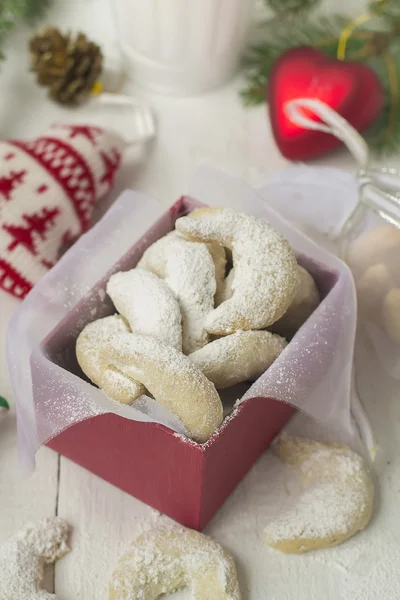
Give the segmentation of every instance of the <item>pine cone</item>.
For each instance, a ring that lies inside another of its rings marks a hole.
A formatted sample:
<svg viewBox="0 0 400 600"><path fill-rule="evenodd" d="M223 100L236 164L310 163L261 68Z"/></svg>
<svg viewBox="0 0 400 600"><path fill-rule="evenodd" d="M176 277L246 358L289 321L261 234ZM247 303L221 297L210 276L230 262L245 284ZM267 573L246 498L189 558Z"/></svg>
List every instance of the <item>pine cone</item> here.
<svg viewBox="0 0 400 600"><path fill-rule="evenodd" d="M71 34L63 35L57 28L49 28L33 37L30 42L29 47L32 59L31 70L37 73L38 84L48 87L50 97L62 104L71 105L77 105L86 100L96 82L98 82L102 71L103 57L100 47L87 39L84 34L78 33L74 39Z"/></svg>

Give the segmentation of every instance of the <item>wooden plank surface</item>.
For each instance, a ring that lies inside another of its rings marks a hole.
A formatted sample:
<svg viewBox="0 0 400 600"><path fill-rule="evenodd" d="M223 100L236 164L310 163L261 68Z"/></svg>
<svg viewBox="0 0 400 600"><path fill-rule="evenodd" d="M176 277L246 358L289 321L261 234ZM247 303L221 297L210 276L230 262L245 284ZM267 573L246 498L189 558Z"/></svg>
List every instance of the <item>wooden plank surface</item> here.
<svg viewBox="0 0 400 600"><path fill-rule="evenodd" d="M17 445L15 416L14 411L0 422L0 543L18 531L28 522L33 522L45 517L51 516L56 514L58 486L58 455L45 448L41 449L37 456L37 468L35 474L29 479L23 478L19 467ZM49 567L46 572L45 588L49 591L53 591L53 567Z"/></svg>
<svg viewBox="0 0 400 600"><path fill-rule="evenodd" d="M232 551L237 561L244 600L255 600L396 600L400 598L398 575L400 564L400 522L398 511L400 492L400 406L397 384L389 382L382 370L377 369L373 354L366 341L361 348L365 375L360 383L366 407L373 420L380 446L377 509L373 522L366 532L340 548L301 557L287 557L266 548L262 536L263 526L276 510L280 502L296 492L296 481L268 452L263 456L210 524L206 531ZM71 524L73 531L71 539L72 552L56 565L55 589L60 600L106 600L110 573L125 545L137 532L163 520L153 510L65 459L46 449L39 451L36 474L27 481L22 480L18 470L15 419L13 414L0 423L0 542L28 521L57 513ZM236 94L242 83L237 80L224 89L199 98L182 99L150 97L159 125L158 137L143 156L142 162L127 163L118 189L133 187L156 196L167 206L186 190L191 174L204 157L228 167L249 180L255 179L259 173L271 172L285 164L272 142L264 107L244 112ZM1 72L3 87L8 92L0 97L0 113L4 135L25 137L37 134L53 120L95 117L100 124L112 122L111 108L84 109L70 115L44 99L44 94L25 73L27 33L21 32L10 46L10 57ZM66 1L59 0L49 16L49 23L81 29L100 41L111 53L114 35L111 24L108 0ZM345 154L323 160L325 165L343 166L349 163ZM170 597L181 600L191 597L187 591ZM53 576L50 571L45 585L51 591ZM1 335L3 344L5 323L2 315ZM123 117L129 129L129 114ZM126 457L126 460L140 460L140 457ZM138 96L145 99L143 92L137 91Z"/></svg>
<svg viewBox="0 0 400 600"><path fill-rule="evenodd" d="M11 409L8 413L0 415L0 542L12 535L24 526L28 521L34 521L56 514L59 477L59 465L58 456L47 448L43 448L39 451L36 461L37 466L36 471L32 477L26 480L20 469L17 442L16 415L5 357L5 340L9 318L19 306L20 302L0 291L0 394L10 402ZM48 591L54 591L54 570L52 566L46 569L45 586Z"/></svg>
<svg viewBox="0 0 400 600"><path fill-rule="evenodd" d="M90 599L105 598L111 572L124 547L141 529L145 520L149 523L157 518L155 511L123 492L74 464L66 458L62 458L60 472L60 491L58 513L72 525L73 531L71 540L73 551L58 564L56 570L56 588L61 598Z"/></svg>

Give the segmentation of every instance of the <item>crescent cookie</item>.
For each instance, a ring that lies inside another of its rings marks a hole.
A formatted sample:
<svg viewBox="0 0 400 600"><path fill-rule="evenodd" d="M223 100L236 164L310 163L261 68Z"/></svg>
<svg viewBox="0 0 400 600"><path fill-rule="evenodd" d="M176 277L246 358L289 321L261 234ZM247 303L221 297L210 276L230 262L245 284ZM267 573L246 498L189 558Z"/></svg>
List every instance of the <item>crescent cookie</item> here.
<svg viewBox="0 0 400 600"><path fill-rule="evenodd" d="M101 355L100 350L101 344L120 335L129 332L129 328L122 317L118 315L114 315L93 321L87 325L78 336L76 344L76 354L78 362L82 370L89 379L96 385L104 391L106 395L115 400L126 404L130 404L135 400L145 393L145 388L138 382L128 377L109 365Z"/></svg>
<svg viewBox="0 0 400 600"><path fill-rule="evenodd" d="M384 262L391 262L390 258L393 257L396 263L396 270L398 261L400 248L400 230L392 225L384 225L373 230L364 233L350 245L347 256L347 260L357 279L367 269L374 264Z"/></svg>
<svg viewBox="0 0 400 600"><path fill-rule="evenodd" d="M362 458L350 448L340 444L325 444L303 438L281 435L273 446L278 455L283 461L300 469L306 484L311 485L303 493L294 506L268 525L265 530L266 541L271 546L286 553L300 553L312 550L334 546L343 542L368 525L372 513L374 490L370 474Z"/></svg>
<svg viewBox="0 0 400 600"><path fill-rule="evenodd" d="M287 344L286 340L279 336L266 331L239 331L233 334L218 339L193 353L189 357L200 369L203 373L219 390L250 379L257 378L270 366L283 350Z"/></svg>
<svg viewBox="0 0 400 600"><path fill-rule="evenodd" d="M358 298L358 304L361 317L373 319L381 312L384 297L395 284L393 279L386 264L385 263L375 264L369 267L356 282L356 286Z"/></svg>
<svg viewBox="0 0 400 600"><path fill-rule="evenodd" d="M398 344L400 343L400 288L392 288L384 297L382 309L382 323L385 331L392 341Z"/></svg>
<svg viewBox="0 0 400 600"><path fill-rule="evenodd" d="M216 284L215 303L216 305L217 300L223 289L225 285L225 277L227 261L226 256L226 252L224 247L216 243L211 243L206 245L210 253L214 263Z"/></svg>
<svg viewBox="0 0 400 600"><path fill-rule="evenodd" d="M205 345L209 339L205 326L205 319L214 306L214 298L216 290L216 283L214 263L206 244L190 243L174 234L160 239L147 249L138 264L140 268L146 269L163 278L175 295L181 308L182 320L183 340L182 344L184 353L188 354Z"/></svg>
<svg viewBox="0 0 400 600"><path fill-rule="evenodd" d="M45 565L54 563L70 551L67 542L69 530L67 523L58 517L44 518L37 523L30 524L0 545L0 599L5 600L45 600L50 599L57 600L57 596L46 592L42 587L43 578Z"/></svg>
<svg viewBox="0 0 400 600"><path fill-rule="evenodd" d="M233 267L228 274L219 287L219 289L217 285L217 291L215 299L215 306L218 306L233 296L234 288L235 272Z"/></svg>
<svg viewBox="0 0 400 600"><path fill-rule="evenodd" d="M165 282L149 271L137 268L126 272L119 272L110 277L107 286L107 293L111 298L117 310L128 322L133 332L152 336L179 350L182 348L182 331L180 307L173 293Z"/></svg>
<svg viewBox="0 0 400 600"><path fill-rule="evenodd" d="M264 329L276 321L284 314L294 298L297 276L297 263L293 252L287 240L266 222L251 216L226 209L217 209L206 208L196 210L188 216L176 220L176 228L190 240L205 242L218 242L232 251L235 272L233 296L211 312L206 319L206 328L208 332L217 335L225 335L239 330Z"/></svg>
<svg viewBox="0 0 400 600"><path fill-rule="evenodd" d="M216 283L217 283L217 293L219 286L221 286L225 278L227 263L226 251L224 247L217 243L208 243L206 245L209 251L214 262ZM174 237L183 240L188 241L184 235L180 234L177 230L172 230L166 237Z"/></svg>
<svg viewBox="0 0 400 600"><path fill-rule="evenodd" d="M313 278L306 269L298 265L298 281L294 298L291 304L284 315L270 327L270 330L283 336L289 339L296 333L318 306L320 302L320 294Z"/></svg>
<svg viewBox="0 0 400 600"><path fill-rule="evenodd" d="M225 278L227 262L226 251L224 247L217 243L209 243L204 245L206 245L212 258L214 263L216 284L215 303L217 302L217 297L221 294L224 287ZM180 239L188 242L188 240L176 230L175 230L168 235L175 235ZM190 243L196 243L195 241Z"/></svg>
<svg viewBox="0 0 400 600"><path fill-rule="evenodd" d="M222 403L214 386L186 356L172 347L148 336L126 333L108 339L101 347L100 353L106 363L113 366L121 372L143 384L158 402L164 406L177 416L185 426L189 434L195 441L206 442L222 423L223 415Z"/></svg>
<svg viewBox="0 0 400 600"><path fill-rule="evenodd" d="M109 591L109 600L155 600L162 595L172 593L182 588L189 587L192 591L192 598L198 600L242 600L234 561L230 554L211 538L201 533L180 527L169 528L165 527L151 530L139 536L130 546L124 555L119 560L111 580Z"/></svg>

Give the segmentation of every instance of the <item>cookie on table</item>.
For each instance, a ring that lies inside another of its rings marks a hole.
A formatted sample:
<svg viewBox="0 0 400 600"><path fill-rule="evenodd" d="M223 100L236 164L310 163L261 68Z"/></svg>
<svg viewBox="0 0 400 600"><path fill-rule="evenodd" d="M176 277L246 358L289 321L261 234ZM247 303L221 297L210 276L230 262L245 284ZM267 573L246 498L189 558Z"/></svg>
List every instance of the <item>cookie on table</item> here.
<svg viewBox="0 0 400 600"><path fill-rule="evenodd" d="M325 444L304 438L292 437L283 433L274 444L275 451L283 461L299 469L307 488L293 503L289 509L284 511L264 529L264 534L268 545L285 553L300 553L338 545L365 528L371 518L373 506L374 490L370 473L363 459L349 447L337 444Z"/></svg>
<svg viewBox="0 0 400 600"><path fill-rule="evenodd" d="M7 600L45 600L50 597L57 600L56 595L50 595L41 588L43 582L44 566L53 563L64 556L69 550L67 540L69 528L66 522L58 517L51 517L29 525L0 545L0 598Z"/></svg>
<svg viewBox="0 0 400 600"><path fill-rule="evenodd" d="M234 561L230 554L211 538L201 533L181 527L168 528L163 527L148 531L138 537L121 557L112 576L109 591L109 600L123 600L141 598L145 600L155 600L162 595L171 593L185 587L190 587L195 600L242 600Z"/></svg>

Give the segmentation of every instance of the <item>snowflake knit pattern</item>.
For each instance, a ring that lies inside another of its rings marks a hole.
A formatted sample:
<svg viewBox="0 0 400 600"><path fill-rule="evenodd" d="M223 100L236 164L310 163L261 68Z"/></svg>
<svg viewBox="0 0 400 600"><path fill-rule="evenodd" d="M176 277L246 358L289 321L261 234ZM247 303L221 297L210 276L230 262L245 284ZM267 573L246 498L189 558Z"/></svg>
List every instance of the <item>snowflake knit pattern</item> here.
<svg viewBox="0 0 400 600"><path fill-rule="evenodd" d="M71 242L89 228L94 203L112 188L114 180L121 163L122 152L126 145L124 141L114 134L93 126L60 124L54 126L44 135L31 141L11 140L0 142L0 288L18 298L24 298L34 285L56 262L61 247Z"/></svg>

